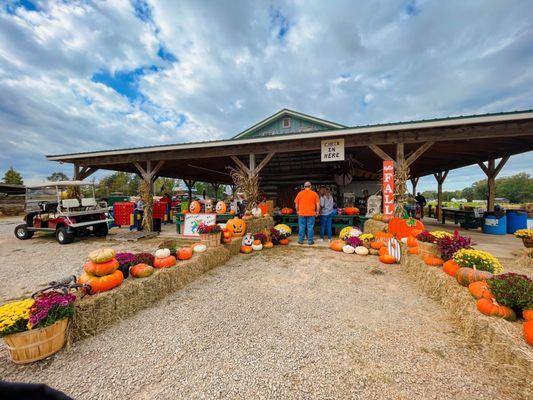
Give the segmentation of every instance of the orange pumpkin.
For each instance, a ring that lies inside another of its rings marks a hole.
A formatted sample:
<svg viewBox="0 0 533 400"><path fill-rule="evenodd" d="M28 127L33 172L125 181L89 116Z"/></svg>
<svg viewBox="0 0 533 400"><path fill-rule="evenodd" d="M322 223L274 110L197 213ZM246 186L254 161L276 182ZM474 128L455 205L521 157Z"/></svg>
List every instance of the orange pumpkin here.
<svg viewBox="0 0 533 400"><path fill-rule="evenodd" d="M154 270L154 269L151 265L141 263L130 267L129 272L132 277L137 278L144 278L149 276L153 274Z"/></svg>
<svg viewBox="0 0 533 400"><path fill-rule="evenodd" d="M287 238L283 239L280 239L279 242L280 245L288 245L289 243L289 239Z"/></svg>
<svg viewBox="0 0 533 400"><path fill-rule="evenodd" d="M91 293L97 293L106 291L118 286L123 282L124 278L123 273L117 269L112 273L101 277L88 274L87 272L82 273L78 279L78 283L82 284L86 284L90 285L91 289Z"/></svg>
<svg viewBox="0 0 533 400"><path fill-rule="evenodd" d="M390 221L388 225L388 232L395 236L399 239L406 237L412 236L412 231L416 229L417 230L423 230L424 226L422 222L418 220L411 218L406 219L397 217L393 217Z"/></svg>
<svg viewBox="0 0 533 400"><path fill-rule="evenodd" d="M273 243L274 242L268 241L264 243L263 248L268 249L268 248L272 248L274 246Z"/></svg>
<svg viewBox="0 0 533 400"><path fill-rule="evenodd" d="M389 253L387 247L383 246L378 250L378 255L388 255Z"/></svg>
<svg viewBox="0 0 533 400"><path fill-rule="evenodd" d="M412 236L409 236L406 243L408 247L416 247L418 246L418 242L416 238Z"/></svg>
<svg viewBox="0 0 533 400"><path fill-rule="evenodd" d="M456 272L455 276L459 284L466 287L471 283L476 281L480 281L488 279L492 277L492 275L490 272L482 271L471 268L465 267L461 267Z"/></svg>
<svg viewBox="0 0 533 400"><path fill-rule="evenodd" d="M529 344L533 346L533 320L530 320L523 323L523 332L525 341Z"/></svg>
<svg viewBox="0 0 533 400"><path fill-rule="evenodd" d="M533 309L526 309L522 311L522 315L525 320L528 321L533 321Z"/></svg>
<svg viewBox="0 0 533 400"><path fill-rule="evenodd" d="M180 260L186 260L192 258L193 255L193 251L191 247L183 247L179 249L177 253L177 258Z"/></svg>
<svg viewBox="0 0 533 400"><path fill-rule="evenodd" d="M196 214L200 213L201 209L201 203L195 200L196 201L192 201L189 206L189 211L194 214Z"/></svg>
<svg viewBox="0 0 533 400"><path fill-rule="evenodd" d="M379 261L386 264L392 264L396 263L396 260L394 256L388 254L384 254L379 256Z"/></svg>
<svg viewBox="0 0 533 400"><path fill-rule="evenodd" d="M486 281L475 281L477 282L472 282L468 287L469 292L477 299L479 299L483 298L491 300L493 298L492 294L491 294Z"/></svg>
<svg viewBox="0 0 533 400"><path fill-rule="evenodd" d="M419 247L417 246L415 247L411 247L408 249L408 253L411 254L419 254Z"/></svg>
<svg viewBox="0 0 533 400"><path fill-rule="evenodd" d="M83 269L86 273L96 276L103 276L108 275L113 273L117 270L119 266L119 262L114 258L111 260L106 262L100 263L94 263L93 261L89 261L84 264Z"/></svg>
<svg viewBox="0 0 533 400"><path fill-rule="evenodd" d="M216 203L215 210L217 214L222 214L226 213L227 209L227 206L225 202L223 201L219 201Z"/></svg>
<svg viewBox="0 0 533 400"><path fill-rule="evenodd" d="M238 237L242 237L244 234L246 230L246 224L244 220L242 219L237 218L233 218L233 219L228 220L226 224L226 229L230 232L231 236Z"/></svg>
<svg viewBox="0 0 533 400"><path fill-rule="evenodd" d="M336 239L338 240L332 240L330 243L330 249L341 252L344 245L345 244L344 241L340 240Z"/></svg>
<svg viewBox="0 0 533 400"><path fill-rule="evenodd" d="M457 272L460 267L453 259L451 259L443 263L443 271L447 274L453 277L455 277L455 276Z"/></svg>
<svg viewBox="0 0 533 400"><path fill-rule="evenodd" d="M359 213L359 209L356 207L345 207L344 210L344 214L349 215L355 215Z"/></svg>
<svg viewBox="0 0 533 400"><path fill-rule="evenodd" d="M253 243L255 245L257 245L262 244L261 240L254 240Z"/></svg>
<svg viewBox="0 0 533 400"><path fill-rule="evenodd" d="M241 253L248 254L252 252L252 247L250 246L246 246L244 245L240 247L240 251Z"/></svg>
<svg viewBox="0 0 533 400"><path fill-rule="evenodd" d="M154 263L154 268L168 268L174 266L176 263L176 259L174 256L170 255L170 256L163 258L155 258Z"/></svg>
<svg viewBox="0 0 533 400"><path fill-rule="evenodd" d="M383 242L379 241L374 241L370 243L370 247L377 250L381 249L384 245Z"/></svg>
<svg viewBox="0 0 533 400"><path fill-rule="evenodd" d="M424 257L424 261L426 265L431 266L438 266L442 265L444 261L440 258L433 255L428 255Z"/></svg>
<svg viewBox="0 0 533 400"><path fill-rule="evenodd" d="M492 300L486 298L482 298L477 301L476 306L479 311L484 315L500 317L508 320L512 321L516 320L516 316L514 312L511 308L501 305L499 305Z"/></svg>
<svg viewBox="0 0 533 400"><path fill-rule="evenodd" d="M281 209L281 214L285 215L289 215L294 213L294 210L291 208L285 207Z"/></svg>

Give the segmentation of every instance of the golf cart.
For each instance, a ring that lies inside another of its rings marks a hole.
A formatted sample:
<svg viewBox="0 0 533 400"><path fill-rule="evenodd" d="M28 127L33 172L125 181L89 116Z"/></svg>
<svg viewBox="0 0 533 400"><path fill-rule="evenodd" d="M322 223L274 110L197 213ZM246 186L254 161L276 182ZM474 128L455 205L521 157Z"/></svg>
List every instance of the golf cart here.
<svg viewBox="0 0 533 400"><path fill-rule="evenodd" d="M83 236L91 233L98 237L108 235L108 222L113 221L107 217L108 208L106 202L97 202L95 198L94 185L80 181L60 181L26 187L25 210L26 214L24 218L25 223L17 226L14 232L16 237L21 240L29 239L37 232L54 232L58 242L62 244L71 243L76 236Z"/></svg>

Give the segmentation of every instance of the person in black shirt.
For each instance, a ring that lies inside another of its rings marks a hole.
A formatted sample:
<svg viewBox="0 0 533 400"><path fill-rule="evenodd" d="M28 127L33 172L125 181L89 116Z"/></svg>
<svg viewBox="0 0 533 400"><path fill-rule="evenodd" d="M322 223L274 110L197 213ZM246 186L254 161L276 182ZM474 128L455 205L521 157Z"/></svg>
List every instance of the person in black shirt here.
<svg viewBox="0 0 533 400"><path fill-rule="evenodd" d="M424 207L425 207L427 203L425 198L419 191L415 197L415 200L418 205L419 205L420 209L420 212L421 220L424 216Z"/></svg>

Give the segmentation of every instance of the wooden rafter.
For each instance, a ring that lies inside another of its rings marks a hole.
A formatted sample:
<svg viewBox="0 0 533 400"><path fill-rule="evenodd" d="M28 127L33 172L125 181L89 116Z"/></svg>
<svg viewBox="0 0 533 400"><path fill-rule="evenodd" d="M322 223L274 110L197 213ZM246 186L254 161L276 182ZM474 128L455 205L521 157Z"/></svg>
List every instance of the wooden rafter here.
<svg viewBox="0 0 533 400"><path fill-rule="evenodd" d="M388 161L389 161L393 159L384 151L378 146L374 144L370 144L368 147L377 155L383 160Z"/></svg>
<svg viewBox="0 0 533 400"><path fill-rule="evenodd" d="M435 143L435 141L431 141L423 144L416 150L410 155L408 157L406 160L407 165L409 166L415 161L425 152Z"/></svg>

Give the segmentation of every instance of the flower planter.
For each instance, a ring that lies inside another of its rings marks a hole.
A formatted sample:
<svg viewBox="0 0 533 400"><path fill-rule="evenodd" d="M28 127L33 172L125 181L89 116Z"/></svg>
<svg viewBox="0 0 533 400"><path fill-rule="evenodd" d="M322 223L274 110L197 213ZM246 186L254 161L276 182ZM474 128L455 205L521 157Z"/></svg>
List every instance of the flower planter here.
<svg viewBox="0 0 533 400"><path fill-rule="evenodd" d="M533 248L533 238L522 238L523 243L526 248Z"/></svg>
<svg viewBox="0 0 533 400"><path fill-rule="evenodd" d="M431 255L438 256L440 259L441 255L437 244L431 243L418 241L418 243L419 253L418 251L419 258L423 260L426 256Z"/></svg>
<svg viewBox="0 0 533 400"><path fill-rule="evenodd" d="M68 323L68 317L44 328L40 328L8 335L4 337L4 341L8 349L9 355L12 361L18 364L22 364L29 363L43 359L57 352L64 346L66 339L66 330Z"/></svg>
<svg viewBox="0 0 533 400"><path fill-rule="evenodd" d="M217 232L219 233L209 234L200 234L200 241L208 247L217 247L221 245L221 232Z"/></svg>

